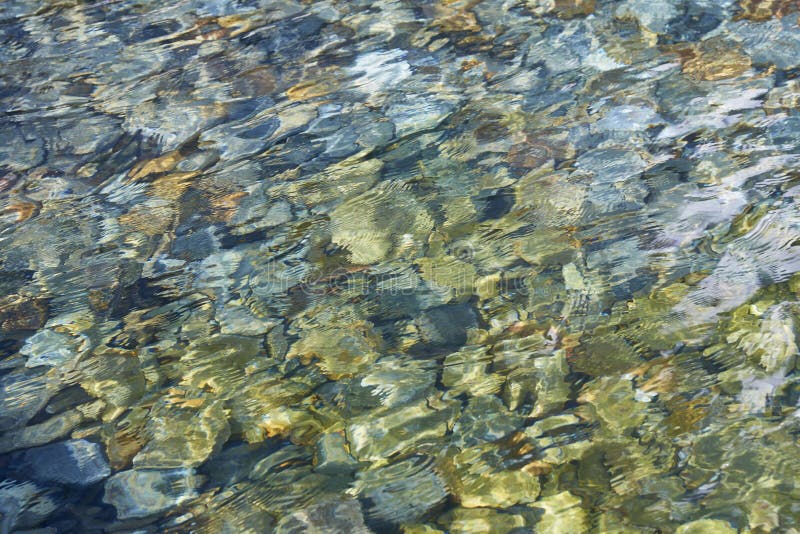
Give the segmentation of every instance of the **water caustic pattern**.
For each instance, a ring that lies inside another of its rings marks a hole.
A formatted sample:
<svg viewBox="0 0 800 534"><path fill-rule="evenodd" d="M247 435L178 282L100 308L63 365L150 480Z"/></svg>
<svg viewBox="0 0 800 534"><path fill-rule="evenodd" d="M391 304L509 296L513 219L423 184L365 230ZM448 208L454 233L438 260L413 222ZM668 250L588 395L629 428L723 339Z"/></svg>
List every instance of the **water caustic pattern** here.
<svg viewBox="0 0 800 534"><path fill-rule="evenodd" d="M796 368L800 314L800 4L789 0L249 1L224 0L59 2L6 0L0 14L0 530L45 532L368 533L799 532L800 528L800 385Z"/></svg>

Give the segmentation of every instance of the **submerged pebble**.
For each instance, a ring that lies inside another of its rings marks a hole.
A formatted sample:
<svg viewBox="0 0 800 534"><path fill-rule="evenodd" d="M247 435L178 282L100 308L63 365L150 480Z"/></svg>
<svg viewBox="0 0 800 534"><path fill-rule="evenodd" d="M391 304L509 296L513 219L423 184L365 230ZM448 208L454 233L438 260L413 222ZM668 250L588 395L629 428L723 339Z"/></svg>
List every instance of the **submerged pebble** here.
<svg viewBox="0 0 800 534"><path fill-rule="evenodd" d="M143 517L165 511L197 496L196 487L198 479L190 469L172 469L170 470L131 470L118 472L106 481L104 501L114 507L120 519Z"/></svg>
<svg viewBox="0 0 800 534"><path fill-rule="evenodd" d="M15 454L16 458L14 468L28 473L32 480L43 483L53 483L69 485L87 486L102 480L110 475L111 471L103 453L101 445L81 439L77 439L30 449Z"/></svg>

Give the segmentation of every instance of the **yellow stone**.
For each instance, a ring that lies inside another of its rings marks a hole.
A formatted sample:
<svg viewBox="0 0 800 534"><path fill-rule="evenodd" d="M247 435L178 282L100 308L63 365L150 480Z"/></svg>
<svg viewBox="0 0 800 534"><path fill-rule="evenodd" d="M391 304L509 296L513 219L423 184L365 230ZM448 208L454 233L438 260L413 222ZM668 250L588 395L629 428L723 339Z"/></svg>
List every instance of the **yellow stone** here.
<svg viewBox="0 0 800 534"><path fill-rule="evenodd" d="M722 520L708 519L702 519L682 525L675 530L676 534L734 534L738 531L730 526L728 522Z"/></svg>
<svg viewBox="0 0 800 534"><path fill-rule="evenodd" d="M171 173L156 179L152 185L152 190L153 194L167 200L178 200L191 184L191 179L198 175L198 172L194 171L192 172L183 172Z"/></svg>
<svg viewBox="0 0 800 534"><path fill-rule="evenodd" d="M736 17L738 19L745 19L758 22L762 22L774 18L780 18L794 11L798 11L798 5L797 0L740 0L739 5L742 10Z"/></svg>
<svg viewBox="0 0 800 534"><path fill-rule="evenodd" d="M682 69L684 73L695 79L705 81L715 81L732 78L742 75L751 68L751 58L738 50L733 44L716 40L710 40L702 43L694 49L680 53L682 58Z"/></svg>
<svg viewBox="0 0 800 534"><path fill-rule="evenodd" d="M568 532L572 534L580 534L589 531L589 523L587 514L581 505L581 499L567 491L547 497L537 502L535 506L544 510L544 514L536 526L536 532L549 533L561 533Z"/></svg>
<svg viewBox="0 0 800 534"><path fill-rule="evenodd" d="M506 534L521 528L525 527L525 520L522 515L504 513L491 509L482 509L456 508L449 514L450 518L448 532L452 534L475 534L479 533L496 534ZM567 530L562 532L571 532Z"/></svg>
<svg viewBox="0 0 800 534"><path fill-rule="evenodd" d="M323 79L301 82L286 90L286 93L290 100L297 101L306 100L328 94L336 90L339 86L334 79Z"/></svg>
<svg viewBox="0 0 800 534"><path fill-rule="evenodd" d="M378 339L366 331L361 331L357 328L349 329L331 328L333 329L316 329L305 332L299 341L293 344L286 358L298 358L306 365L310 364L313 359L318 359L318 365L326 375L335 380L351 376L364 370L380 356L374 349Z"/></svg>

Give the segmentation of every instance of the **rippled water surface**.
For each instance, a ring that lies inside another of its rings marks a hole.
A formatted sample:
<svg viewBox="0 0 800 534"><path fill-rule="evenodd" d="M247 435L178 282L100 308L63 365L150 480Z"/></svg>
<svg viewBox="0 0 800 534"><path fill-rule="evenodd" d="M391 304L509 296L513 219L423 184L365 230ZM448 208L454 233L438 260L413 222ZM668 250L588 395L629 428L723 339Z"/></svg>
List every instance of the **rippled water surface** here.
<svg viewBox="0 0 800 534"><path fill-rule="evenodd" d="M0 532L392 533L797 532L800 527L800 387L796 366L800 312L800 4L789 0L356 0L4 1L0 10Z"/></svg>

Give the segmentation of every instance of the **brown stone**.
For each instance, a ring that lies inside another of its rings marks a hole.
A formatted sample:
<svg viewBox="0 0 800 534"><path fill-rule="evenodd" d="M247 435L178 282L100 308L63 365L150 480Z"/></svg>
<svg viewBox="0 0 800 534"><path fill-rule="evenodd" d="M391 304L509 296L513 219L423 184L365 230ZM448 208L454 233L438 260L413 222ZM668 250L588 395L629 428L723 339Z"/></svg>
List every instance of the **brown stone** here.
<svg viewBox="0 0 800 534"><path fill-rule="evenodd" d="M595 0L555 0L554 11L559 18L572 18L586 16L594 12L596 4Z"/></svg>
<svg viewBox="0 0 800 534"><path fill-rule="evenodd" d="M0 300L0 329L7 331L16 330L35 330L41 328L47 320L48 312L47 302L45 299L28 297L23 295L10 295Z"/></svg>
<svg viewBox="0 0 800 534"><path fill-rule="evenodd" d="M694 47L675 50L678 54L681 61L682 71L690 77L700 81L715 81L737 77L746 72L751 66L751 58L745 55L735 44L712 39Z"/></svg>
<svg viewBox="0 0 800 534"><path fill-rule="evenodd" d="M796 0L740 0L739 6L742 11L736 15L735 19L744 19L759 22L766 21L775 18L780 18L792 12L800 10L800 1Z"/></svg>

